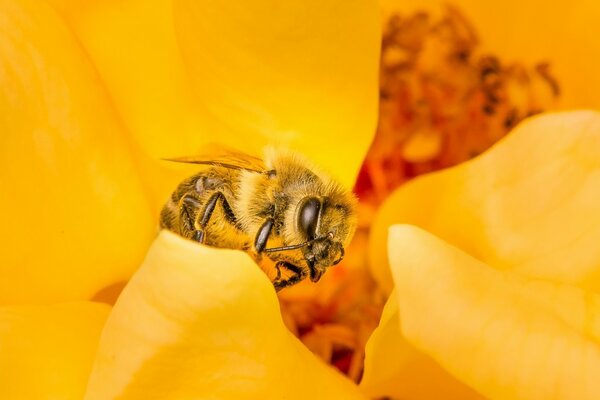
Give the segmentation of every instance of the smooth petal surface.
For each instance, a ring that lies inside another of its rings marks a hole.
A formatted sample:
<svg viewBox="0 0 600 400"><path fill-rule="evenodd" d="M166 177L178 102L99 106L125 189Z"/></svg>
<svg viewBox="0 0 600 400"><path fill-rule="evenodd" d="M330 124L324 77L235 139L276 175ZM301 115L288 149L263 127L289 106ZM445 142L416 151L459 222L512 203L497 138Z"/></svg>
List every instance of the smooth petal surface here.
<svg viewBox="0 0 600 400"><path fill-rule="evenodd" d="M303 399L362 398L353 384L333 369L319 361L287 330L282 322L276 296L271 283L246 254L238 251L209 248L186 240L164 230L151 248L144 263L121 295L106 324L86 396L86 400L105 399L147 399L149 395L164 399L200 398L241 399L274 398Z"/></svg>
<svg viewBox="0 0 600 400"><path fill-rule="evenodd" d="M528 119L518 126L509 136L483 155L460 166L415 180L397 190L382 207L375 221L370 249L370 264L381 286L391 291L392 283L384 248L388 226L397 223L410 223L421 227L495 268L508 269L528 276L544 278L576 285L595 291L600 290L600 245L600 170L600 114L589 110L545 115Z"/></svg>
<svg viewBox="0 0 600 400"><path fill-rule="evenodd" d="M68 300L89 298L106 285L126 279L141 260L154 232L153 219L121 127L91 65L75 39L57 14L44 3L25 0L17 1L0 1L0 149L2 193L0 197L0 218L3 224L0 243L2 258L0 265L0 304Z"/></svg>
<svg viewBox="0 0 600 400"><path fill-rule="evenodd" d="M83 397L97 347L102 327L111 308L104 304L84 302L45 306L13 306L0 308L0 399L51 399L78 400Z"/></svg>
<svg viewBox="0 0 600 400"><path fill-rule="evenodd" d="M161 161L161 158L196 154L207 143L220 140L217 129L207 118L194 94L176 42L173 17L173 5L171 0L159 0L155 1L133 0L86 1L74 0L48 0L51 5L60 13L73 30L95 66L130 136L134 155L151 196L154 217L158 217L160 209L176 185L184 178L194 173L198 169Z"/></svg>
<svg viewBox="0 0 600 400"><path fill-rule="evenodd" d="M450 4L458 7L475 27L478 32L484 51L501 56L506 59L529 63L536 63L543 59L550 62L561 87L561 104L563 108L600 107L600 91L589 89L600 87L600 76L597 72L600 68L600 43L597 39L600 33L600 28L597 23L600 18L600 3L594 0L561 1L551 2L540 0L519 1L509 0L478 1L474 0L453 0ZM449 2L442 0L416 0L408 2L401 0L380 0L384 13L412 11L419 9L438 10Z"/></svg>
<svg viewBox="0 0 600 400"><path fill-rule="evenodd" d="M400 316L396 294L392 293L384 309L379 325L370 337L365 350L366 354L363 377L360 383L361 390L372 398L381 398L390 397L396 399L426 400L431 399L459 400L484 399L477 392L455 378L432 359L417 349L404 338L400 330Z"/></svg>
<svg viewBox="0 0 600 400"><path fill-rule="evenodd" d="M378 55L380 37L378 11L376 1L310 0L283 3L276 0L247 1L242 8L236 1L190 0L175 0L175 21L180 47L198 96L211 114L225 125L231 141L238 143L243 136L250 147L275 142L289 145L312 157L318 163L327 166L348 185L352 185L374 132L376 118Z"/></svg>
<svg viewBox="0 0 600 400"><path fill-rule="evenodd" d="M339 0L309 1L294 3L263 0L243 4L227 1L152 1L132 0L76 3L62 0L51 0L52 4L62 13L76 32L100 72L117 107L139 147L148 185L153 191L156 205L161 206L174 184L189 172L155 160L162 158L196 154L209 142L218 142L260 155L266 144L285 145L301 151L351 186L374 132L377 108L377 77L380 34L377 4L373 1L363 0L348 3Z"/></svg>
<svg viewBox="0 0 600 400"><path fill-rule="evenodd" d="M458 378L474 387L489 399L596 399L598 394L597 384L600 379L600 295L568 285L526 278L510 272L496 270L420 229L408 225L391 227L389 241L389 254L397 290L394 298L399 304L402 333L417 347L427 353Z"/></svg>

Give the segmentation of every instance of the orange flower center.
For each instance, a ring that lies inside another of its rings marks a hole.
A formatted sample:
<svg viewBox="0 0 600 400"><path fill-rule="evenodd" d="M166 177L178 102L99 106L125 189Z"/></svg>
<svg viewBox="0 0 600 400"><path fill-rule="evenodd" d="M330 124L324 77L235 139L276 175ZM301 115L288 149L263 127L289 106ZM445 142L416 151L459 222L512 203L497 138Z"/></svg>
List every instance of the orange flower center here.
<svg viewBox="0 0 600 400"><path fill-rule="evenodd" d="M360 201L360 227L343 263L329 272L315 288L304 284L280 293L282 313L288 327L316 354L342 371L355 381L360 379L366 341L377 324L385 301L368 272L366 254L370 223L378 207L394 189L416 176L458 164L480 154L505 135L522 119L552 107L560 94L560 88L547 63L539 63L531 68L515 63L505 63L495 56L480 53L478 36L469 21L455 8L447 7L438 19L423 11L409 16L395 15L388 20L383 34L380 70L380 95L379 124L376 135L361 170L355 189Z"/></svg>

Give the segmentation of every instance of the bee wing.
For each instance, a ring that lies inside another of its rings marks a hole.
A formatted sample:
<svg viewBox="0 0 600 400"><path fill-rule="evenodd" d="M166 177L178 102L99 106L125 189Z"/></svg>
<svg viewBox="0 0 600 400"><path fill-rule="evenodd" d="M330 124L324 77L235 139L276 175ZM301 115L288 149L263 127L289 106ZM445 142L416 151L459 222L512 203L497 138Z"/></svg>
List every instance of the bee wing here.
<svg viewBox="0 0 600 400"><path fill-rule="evenodd" d="M183 163L208 165L232 169L254 171L252 172L264 173L268 171L262 159L236 150L222 145L211 144L202 149L202 153L197 155L172 158L164 158L163 160Z"/></svg>

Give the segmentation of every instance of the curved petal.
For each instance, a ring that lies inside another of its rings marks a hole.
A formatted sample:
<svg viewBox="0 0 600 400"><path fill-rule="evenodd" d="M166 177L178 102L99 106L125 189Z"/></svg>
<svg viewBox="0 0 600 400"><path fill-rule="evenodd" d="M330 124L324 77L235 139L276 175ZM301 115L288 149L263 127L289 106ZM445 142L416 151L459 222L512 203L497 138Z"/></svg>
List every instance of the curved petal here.
<svg viewBox="0 0 600 400"><path fill-rule="evenodd" d="M452 4L459 7L476 27L485 51L500 55L509 59L532 63L542 60L548 60L561 85L561 101L564 108L600 106L600 92L589 89L600 87L600 76L597 72L600 68L600 43L597 39L600 29L596 23L600 18L600 4L593 0L564 1L550 2L542 0L531 0L524 2L507 0L486 2L474 0L454 0ZM441 0L419 0L408 2L400 0L379 0L385 13L420 9L424 8L434 10L448 2Z"/></svg>
<svg viewBox="0 0 600 400"><path fill-rule="evenodd" d="M91 2L74 6L69 1L51 0L73 27L106 82L117 107L141 150L148 185L153 189L157 206L161 205L179 179L190 172L154 161L159 158L196 154L207 142L218 142L260 155L264 146L272 143L293 147L305 154L351 186L374 131L376 118L379 35L379 17L376 2L365 0L350 3L336 0L283 3L272 0L252 1L241 6L236 2L182 1L165 0L149 2L136 0Z"/></svg>
<svg viewBox="0 0 600 400"><path fill-rule="evenodd" d="M84 302L45 306L13 306L0 308L0 399L81 399L84 393L103 325L111 308L104 304Z"/></svg>
<svg viewBox="0 0 600 400"><path fill-rule="evenodd" d="M230 140L239 143L243 137L247 146L271 142L288 144L327 166L350 187L353 183L375 128L379 37L379 21L376 1L313 0L282 3L276 0L263 0L248 2L241 8L237 2L176 0L175 5L175 21L180 47L199 97L212 115L227 125ZM330 153L335 148L335 157Z"/></svg>
<svg viewBox="0 0 600 400"><path fill-rule="evenodd" d="M119 298L105 327L86 396L87 400L112 398L145 399L149 393L159 398L287 398L291 399L318 398L362 398L357 389L351 382L311 354L284 326L273 287L267 278L245 253L201 246L163 230L150 250L144 263Z"/></svg>
<svg viewBox="0 0 600 400"><path fill-rule="evenodd" d="M381 285L391 291L392 284L387 262L384 257L387 227L396 223L408 223L420 226L479 259L497 268L508 269L530 276L544 278L577 285L593 290L600 290L600 275L597 268L600 262L600 215L600 181L600 114L588 111L549 114L529 119L521 124L504 140L480 157L454 168L413 181L397 190L382 207L375 221L370 249L370 263Z"/></svg>
<svg viewBox="0 0 600 400"><path fill-rule="evenodd" d="M399 304L402 333L418 348L427 353L453 374L489 398L532 399L597 399L597 383L600 378L600 295L568 285L526 278L509 272L498 271L431 235L413 226L395 226L390 229L389 252L397 291L395 298Z"/></svg>
<svg viewBox="0 0 600 400"><path fill-rule="evenodd" d="M396 295L393 291L383 311L380 323L367 342L363 377L360 383L361 390L372 398L392 398L418 400L436 399L459 400L484 399L477 392L455 378L432 359L411 345L403 336L400 330L400 315Z"/></svg>
<svg viewBox="0 0 600 400"><path fill-rule="evenodd" d="M160 209L174 188L180 181L194 172L194 168L159 160L163 158L195 154L197 150L209 142L219 140L214 124L204 118L200 105L190 89L190 83L181 58L173 26L173 6L171 0L145 1L141 0L105 1L48 0L70 25L98 71L127 130L141 174L149 191L153 207L153 215L158 216Z"/></svg>
<svg viewBox="0 0 600 400"><path fill-rule="evenodd" d="M92 67L75 39L52 9L39 1L0 1L0 132L0 157L2 164L0 175L4 193L0 198L0 218L2 222L0 276L0 304L89 298L104 286L127 278L141 259L154 231L150 210L120 125Z"/></svg>

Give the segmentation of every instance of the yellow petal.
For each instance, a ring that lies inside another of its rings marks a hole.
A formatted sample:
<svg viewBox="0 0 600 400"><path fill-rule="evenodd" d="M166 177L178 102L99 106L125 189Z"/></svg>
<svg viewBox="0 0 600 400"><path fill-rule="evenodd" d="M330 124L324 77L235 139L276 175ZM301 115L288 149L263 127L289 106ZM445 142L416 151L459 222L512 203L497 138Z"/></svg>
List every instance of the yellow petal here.
<svg viewBox="0 0 600 400"><path fill-rule="evenodd" d="M497 271L456 248L413 226L395 226L390 229L389 250L400 313L402 333L418 348L428 354L454 375L489 398L514 399L596 399L598 394L597 382L600 378L600 295L568 285L526 278L509 272Z"/></svg>
<svg viewBox="0 0 600 400"><path fill-rule="evenodd" d="M600 76L597 72L600 68L600 43L597 39L600 29L596 23L600 18L600 2L588 0L550 2L542 0L530 0L526 2L511 0L480 1L476 0L454 0L451 4L460 8L477 29L484 51L499 55L508 60L517 60L529 63L536 63L542 60L549 60L560 83L562 106L566 108L581 107L600 107L600 91L589 89L600 87ZM418 0L409 2L401 0L380 0L384 13L422 9L435 10L446 4L445 0Z"/></svg>
<svg viewBox="0 0 600 400"><path fill-rule="evenodd" d="M600 114L588 110L568 113L549 114L529 119L521 124L504 140L480 157L454 168L413 181L397 190L382 207L375 221L370 248L370 263L379 283L389 291L392 284L385 253L387 227L396 223L408 223L420 226L479 259L497 268L513 270L529 276L544 278L578 285L591 290L600 290L600 245L600 187Z"/></svg>
<svg viewBox="0 0 600 400"><path fill-rule="evenodd" d="M153 191L156 204L162 205L174 185L188 172L155 160L160 158L196 154L208 142L218 142L260 155L264 146L271 143L286 145L299 150L351 186L374 131L376 118L379 35L379 17L375 1L346 2L338 0L315 0L285 4L272 0L253 1L241 7L237 2L181 1L143 1L137 0L90 2L84 5L66 0L50 0L72 25L106 83L116 105L140 150L148 185Z"/></svg>
<svg viewBox="0 0 600 400"><path fill-rule="evenodd" d="M0 398L13 400L22 399L70 399L77 400L83 397L97 347L101 330L110 310L109 305L87 302L81 302L47 306L13 306L0 308Z"/></svg>
<svg viewBox="0 0 600 400"><path fill-rule="evenodd" d="M3 194L0 198L0 218L2 222L0 276L0 304L88 298L105 286L128 277L139 262L154 232L153 220L119 123L94 71L77 41L51 8L39 1L0 1L0 72L0 158L3 166L0 170Z"/></svg>
<svg viewBox="0 0 600 400"><path fill-rule="evenodd" d="M107 86L108 91L131 134L142 151L155 158L189 154L180 152L189 151L215 137L213 132L206 130L199 120L197 104L189 89L189 81L180 56L173 26L173 5L171 0L145 1L141 0L105 1L49 0L67 21L76 33Z"/></svg>
<svg viewBox="0 0 600 400"><path fill-rule="evenodd" d="M239 144L242 137L246 146L272 142L287 143L325 165L352 186L375 127L379 36L379 21L376 1L312 0L282 3L276 0L251 1L242 7L236 2L176 0L175 5L175 23L181 49L197 93L211 114L227 125L231 140Z"/></svg>
<svg viewBox="0 0 600 400"><path fill-rule="evenodd" d="M160 209L177 183L193 173L194 169L159 160L161 158L196 154L197 150L209 142L218 140L218 132L209 121L204 120L202 110L190 89L190 82L181 59L173 26L173 5L171 0L153 1L134 0L110 1L48 0L68 23L80 41L100 75L130 137L132 146L141 174L150 193L154 216L158 216Z"/></svg>
<svg viewBox="0 0 600 400"><path fill-rule="evenodd" d="M158 398L205 398L234 399L283 398L294 399L317 398L361 398L357 388L343 376L317 359L285 328L280 315L277 298L270 282L244 252L204 247L163 230L150 250L144 263L121 295L105 327L86 396L87 400L112 398L147 399L149 393Z"/></svg>
<svg viewBox="0 0 600 400"><path fill-rule="evenodd" d="M412 346L402 335L400 329L400 316L396 296L393 292L384 309L379 326L375 330L369 339L365 350L366 354L363 377L360 383L361 390L372 398L381 398L388 397L400 399L422 400L433 399L457 400L482 399L483 397L451 375L433 360Z"/></svg>

